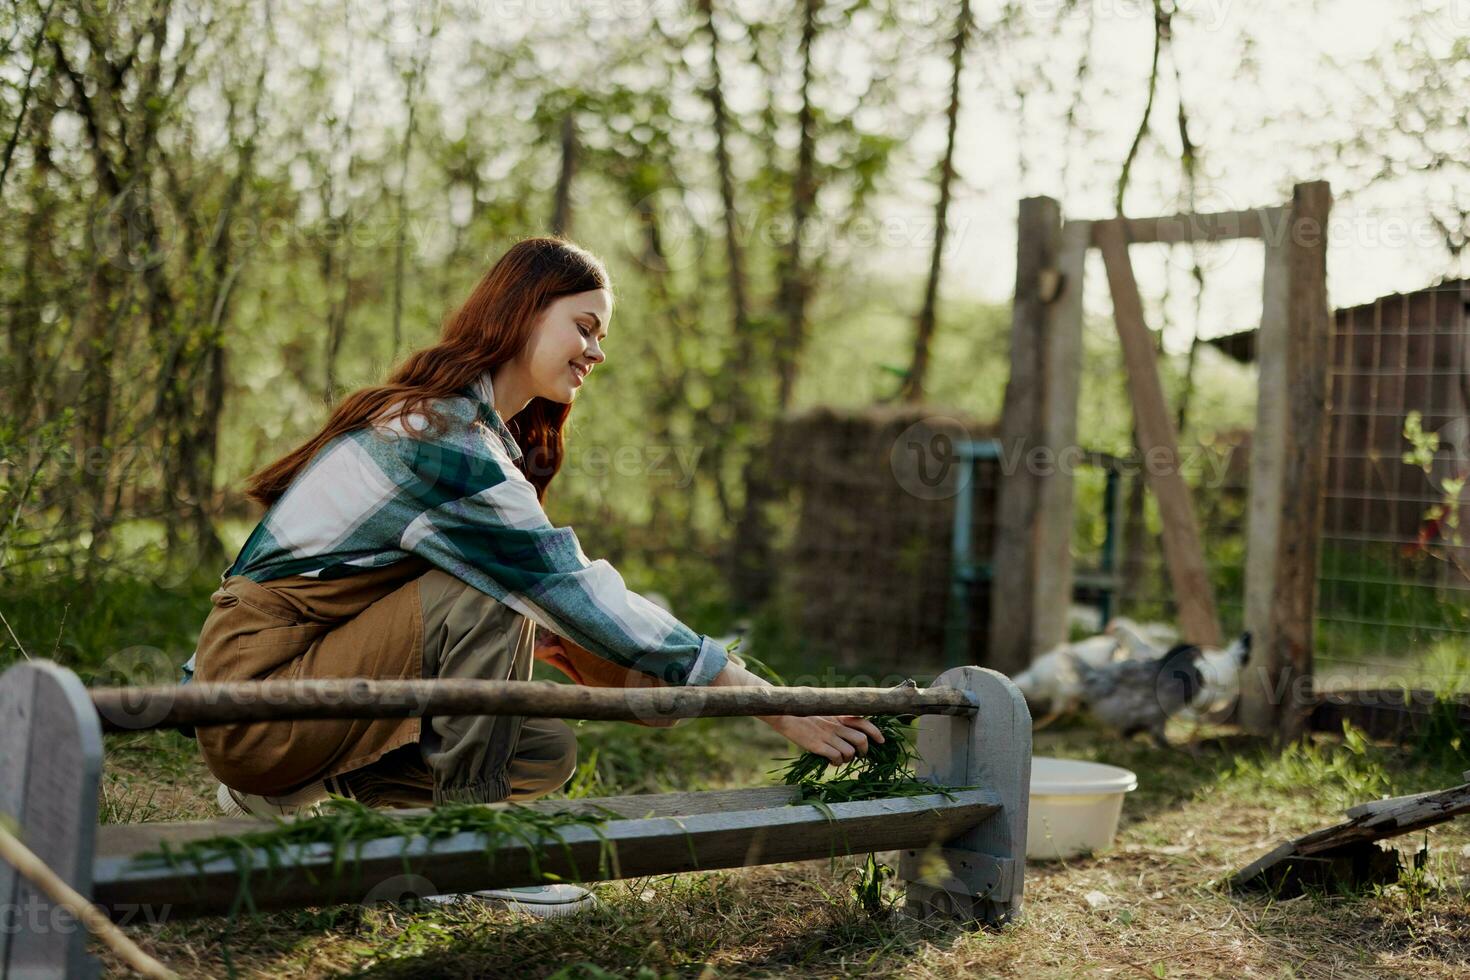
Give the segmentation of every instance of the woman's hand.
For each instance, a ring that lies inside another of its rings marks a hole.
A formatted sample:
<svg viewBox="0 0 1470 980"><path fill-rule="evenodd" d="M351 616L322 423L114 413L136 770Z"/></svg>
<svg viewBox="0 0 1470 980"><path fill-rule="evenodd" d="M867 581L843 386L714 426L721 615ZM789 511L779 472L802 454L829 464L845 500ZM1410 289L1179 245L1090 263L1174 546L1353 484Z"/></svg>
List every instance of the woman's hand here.
<svg viewBox="0 0 1470 980"><path fill-rule="evenodd" d="M872 722L858 716L849 715L829 716L757 716L799 747L822 756L834 765L850 761L858 754L866 754L870 741L882 744L884 737ZM768 682L732 660L712 682L710 686L770 686Z"/></svg>
<svg viewBox="0 0 1470 980"><path fill-rule="evenodd" d="M858 716L842 715L838 716L766 716L761 719L802 749L821 755L834 765L850 761L858 754L866 754L870 742L882 743L884 739L881 733L871 721Z"/></svg>

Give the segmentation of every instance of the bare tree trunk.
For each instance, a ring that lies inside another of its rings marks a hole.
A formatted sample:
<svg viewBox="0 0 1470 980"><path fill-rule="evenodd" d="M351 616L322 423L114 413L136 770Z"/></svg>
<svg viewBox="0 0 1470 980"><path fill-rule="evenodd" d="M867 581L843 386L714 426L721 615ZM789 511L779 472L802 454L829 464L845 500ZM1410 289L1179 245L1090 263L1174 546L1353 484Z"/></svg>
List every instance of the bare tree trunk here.
<svg viewBox="0 0 1470 980"><path fill-rule="evenodd" d="M814 175L815 149L814 107L810 96L814 73L812 50L818 30L817 18L822 0L804 0L802 27L799 50L802 61L801 102L798 112L799 143L792 192L792 235L787 249L777 305L786 324L785 341L778 353L778 408L783 412L789 408L806 336L806 320L809 286L803 253L804 235L807 221L814 209L817 188Z"/></svg>
<svg viewBox="0 0 1470 980"><path fill-rule="evenodd" d="M431 15L434 19L428 29L420 32L419 47L414 56L405 83L405 103L407 110L407 123L402 146L397 194L397 237L395 249L392 331L392 347L389 360L391 364L396 362L402 347L402 314L407 252L407 216L406 193L415 124L417 102L422 90L423 76L427 66L429 43L437 33L438 4L434 4Z"/></svg>
<svg viewBox="0 0 1470 980"><path fill-rule="evenodd" d="M751 397L757 339L751 313L729 141L728 114L724 99L719 59L720 48L712 0L697 0L709 46L711 79L705 93L714 118L716 166L719 178L727 256L727 282L732 308L733 355L728 376L731 382L728 394L731 420L737 428L753 423L754 406ZM730 561L730 583L738 605L750 605L760 600L768 559L764 528L758 527L761 481L748 464L745 475L746 499L732 542ZM715 451L714 469L721 506L728 511L729 505L722 483L724 452L722 446ZM754 451L752 461L760 456Z"/></svg>
<svg viewBox="0 0 1470 980"><path fill-rule="evenodd" d="M554 235L566 236L570 234L572 218L571 191L577 164L577 137L574 114L570 109L563 118L561 133L561 167L555 191L551 230Z"/></svg>
<svg viewBox="0 0 1470 980"><path fill-rule="evenodd" d="M78 504L89 509L88 521L94 550L106 533L108 475L112 430L113 388L112 365L122 318L126 315L131 288L100 251L95 235L87 237L88 299L80 338L82 375L76 402L80 419L78 434L81 494L67 496L61 521L71 525ZM104 57L96 47L89 47L88 62L79 70L71 65L60 39L52 37L52 50L58 66L69 82L71 105L81 117L96 184L94 204L98 214L110 207L125 207L123 186L118 174L119 165L111 155L100 108L88 94L86 76L110 79L114 72L91 71L91 65Z"/></svg>
<svg viewBox="0 0 1470 980"><path fill-rule="evenodd" d="M53 74L47 81L48 93L40 100L30 126L33 163L29 175L28 198L32 204L25 222L19 293L11 309L8 336L8 373L0 371L0 380L11 393L9 412L11 420L24 433L33 417L45 417L44 408L38 411L42 366L49 356L40 326L42 311L57 279L54 257L50 248L55 222L56 194L50 185L55 169L51 154L50 134L55 102L55 78ZM58 363L63 355L57 352L55 356Z"/></svg>
<svg viewBox="0 0 1470 980"><path fill-rule="evenodd" d="M972 24L970 0L961 0L956 20L951 59L951 90L947 113L947 140L939 171L939 196L936 208L936 233L923 302L916 321L914 344L910 367L900 391L900 396L904 401L915 402L922 400L930 359L932 340L936 325L938 288L942 272L942 259L948 232L947 218L955 172L953 161L956 144L957 125L961 99L961 83L966 48Z"/></svg>
<svg viewBox="0 0 1470 980"><path fill-rule="evenodd" d="M18 143L26 117L38 60L46 35L54 5L54 0L47 0L33 44L14 125L5 145L0 162L0 198L3 198L4 185L11 166L14 151Z"/></svg>
<svg viewBox="0 0 1470 980"><path fill-rule="evenodd" d="M1147 555L1149 540L1145 523L1145 482L1140 476L1130 485L1125 504L1124 533L1122 543L1120 605L1138 601L1147 576ZM1140 123L1121 169L1115 191L1115 211L1121 217L1124 213L1124 203L1131 176L1132 165L1148 132L1158 84L1160 56L1170 34L1170 15L1162 7L1159 0L1154 0L1155 32L1147 97ZM1136 424L1131 433L1133 452L1141 457ZM1161 333L1155 340L1162 343Z"/></svg>

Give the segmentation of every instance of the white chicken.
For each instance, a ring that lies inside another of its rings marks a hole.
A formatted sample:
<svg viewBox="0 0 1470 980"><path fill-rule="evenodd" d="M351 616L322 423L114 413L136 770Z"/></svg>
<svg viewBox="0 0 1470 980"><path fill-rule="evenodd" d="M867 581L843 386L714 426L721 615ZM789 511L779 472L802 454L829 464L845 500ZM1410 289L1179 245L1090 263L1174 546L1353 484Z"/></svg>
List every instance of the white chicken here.
<svg viewBox="0 0 1470 980"><path fill-rule="evenodd" d="M1081 687L1080 699L1088 712L1105 725L1126 736L1145 731L1162 747L1169 747L1164 732L1169 718L1180 717L1194 722L1221 721L1227 718L1240 694L1240 675L1250 655L1251 634L1243 633L1228 649L1204 648L1190 644L1179 644L1157 659L1122 661L1096 666L1076 661Z"/></svg>
<svg viewBox="0 0 1470 980"><path fill-rule="evenodd" d="M1063 715L1077 710L1081 704L1083 692L1080 664L1095 669L1120 660L1152 660L1162 655L1164 648L1154 642L1160 632L1168 629L1157 624L1143 626L1124 616L1111 619L1102 634L1073 642L1061 644L1039 657L1025 670L1012 679L1026 699L1034 717L1038 717L1035 727L1044 727Z"/></svg>

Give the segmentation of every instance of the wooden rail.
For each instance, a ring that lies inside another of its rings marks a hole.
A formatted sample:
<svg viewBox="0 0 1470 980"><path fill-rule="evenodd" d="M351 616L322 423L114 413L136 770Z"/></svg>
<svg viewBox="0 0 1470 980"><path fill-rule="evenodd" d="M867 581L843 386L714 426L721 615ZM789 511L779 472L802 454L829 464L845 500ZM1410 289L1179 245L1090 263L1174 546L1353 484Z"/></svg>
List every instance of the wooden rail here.
<svg viewBox="0 0 1470 980"><path fill-rule="evenodd" d="M397 681L345 679L338 680L274 681L91 689L90 694L106 732L279 720L493 714L571 719L616 720L668 720L685 718L784 715L975 714L977 702L963 690L894 688L704 687L596 688L549 682L459 680L417 680Z"/></svg>
<svg viewBox="0 0 1470 980"><path fill-rule="evenodd" d="M685 806L706 811L610 821L598 827L573 826L531 845L519 840L488 847L482 834L465 832L431 843L420 838L389 837L346 848L343 869L335 874L333 846L323 843L287 849L276 869L262 852L253 856L245 883L258 910L325 905L540 884L546 872L571 881L603 880L794 861L881 850L935 848L1001 809L999 797L987 790L833 804L826 808L787 805L790 796L775 803L770 793L758 790L719 794L721 810L697 806L699 794L675 794ZM241 870L230 857L177 868L135 859L140 845L198 837L202 828L221 833L219 824L145 825L147 830L116 833L101 827L94 873L94 899L118 919L141 907L174 904L173 919L229 912L241 890ZM567 809L567 801L542 801L529 806L549 811ZM259 823L242 822L237 830L259 830Z"/></svg>

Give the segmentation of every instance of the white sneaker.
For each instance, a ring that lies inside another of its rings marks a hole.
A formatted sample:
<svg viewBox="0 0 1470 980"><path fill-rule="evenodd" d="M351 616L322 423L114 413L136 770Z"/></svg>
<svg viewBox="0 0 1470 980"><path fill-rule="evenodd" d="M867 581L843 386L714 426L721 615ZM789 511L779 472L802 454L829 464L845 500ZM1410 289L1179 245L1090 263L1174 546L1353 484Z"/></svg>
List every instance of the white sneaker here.
<svg viewBox="0 0 1470 980"><path fill-rule="evenodd" d="M269 818L313 815L319 811L320 806L329 796L325 783L284 797L270 797L241 793L220 782L216 795L216 802L224 815L232 817L250 817Z"/></svg>
<svg viewBox="0 0 1470 980"><path fill-rule="evenodd" d="M590 890L569 884L558 883L545 885L503 889L489 889L472 892L428 896L423 900L439 904L450 904L462 901L480 902L490 907L511 909L525 912L536 917L551 918L571 915L597 906L599 902Z"/></svg>

